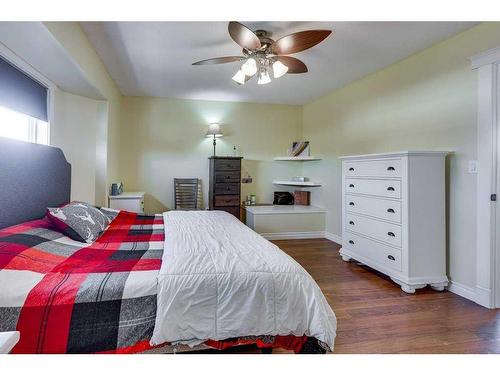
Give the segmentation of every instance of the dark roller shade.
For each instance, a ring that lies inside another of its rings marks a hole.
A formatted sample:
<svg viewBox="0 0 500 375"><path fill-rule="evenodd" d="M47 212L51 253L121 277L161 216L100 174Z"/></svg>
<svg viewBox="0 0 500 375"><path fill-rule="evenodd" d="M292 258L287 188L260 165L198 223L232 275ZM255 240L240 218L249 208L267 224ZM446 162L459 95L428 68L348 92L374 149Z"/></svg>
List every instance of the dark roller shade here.
<svg viewBox="0 0 500 375"><path fill-rule="evenodd" d="M47 88L36 81L0 57L0 105L17 112L20 112L44 121L48 121L47 108Z"/></svg>

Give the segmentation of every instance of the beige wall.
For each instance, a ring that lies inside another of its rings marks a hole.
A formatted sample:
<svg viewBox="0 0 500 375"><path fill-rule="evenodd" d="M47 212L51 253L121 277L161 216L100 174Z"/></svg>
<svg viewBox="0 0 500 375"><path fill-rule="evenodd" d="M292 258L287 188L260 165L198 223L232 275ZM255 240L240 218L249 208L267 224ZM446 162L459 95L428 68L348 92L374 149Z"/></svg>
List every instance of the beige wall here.
<svg viewBox="0 0 500 375"><path fill-rule="evenodd" d="M260 202L272 202L273 190L279 190L270 182L275 178L285 178L297 174L301 167L293 163L273 162L273 157L285 154L292 141L302 138L302 107L296 106L181 100L156 98L132 97L124 97L122 103L120 142L120 177L123 181L127 191L138 190L147 192L145 205L148 212L161 212L166 208L172 208L174 177L197 177L203 179L205 206L207 202L208 168L208 158L212 153L212 140L204 137L209 122L218 122L222 124L225 136L217 140L217 155L232 155L232 149L235 144L244 157L243 172L248 171L253 178L253 184L242 184L242 196L255 193Z"/></svg>
<svg viewBox="0 0 500 375"><path fill-rule="evenodd" d="M120 114L121 94L114 83L96 52L90 43L86 35L77 22L44 22L44 24L54 37L63 47L80 68L88 80L107 100L107 111L101 111L97 131L98 136L95 146L97 150L95 190L95 203L101 205L106 204L109 182L117 180L119 165L119 150ZM66 152L66 146L62 143L60 147Z"/></svg>
<svg viewBox="0 0 500 375"><path fill-rule="evenodd" d="M51 124L50 141L51 145L59 147L63 150L67 160L71 163L72 171L71 199L92 203L96 203L96 182L100 179L96 174L101 172L97 166L102 155L100 148L102 134L98 133L106 124L107 104L103 101L98 101L56 90L54 97L54 107L53 120Z"/></svg>
<svg viewBox="0 0 500 375"><path fill-rule="evenodd" d="M304 174L324 181L324 186L313 193L312 203L327 207L327 231L341 235L341 174L339 156L344 155L421 149L426 150L447 150L455 152L447 161L448 203L448 230L449 274L454 281L470 286L475 286L475 224L476 175L467 173L468 161L476 159L476 121L477 79L468 59L472 54L500 46L500 23L480 25L447 40L304 106L303 113L303 125L304 137L311 142L316 154L324 157L323 161L305 165Z"/></svg>

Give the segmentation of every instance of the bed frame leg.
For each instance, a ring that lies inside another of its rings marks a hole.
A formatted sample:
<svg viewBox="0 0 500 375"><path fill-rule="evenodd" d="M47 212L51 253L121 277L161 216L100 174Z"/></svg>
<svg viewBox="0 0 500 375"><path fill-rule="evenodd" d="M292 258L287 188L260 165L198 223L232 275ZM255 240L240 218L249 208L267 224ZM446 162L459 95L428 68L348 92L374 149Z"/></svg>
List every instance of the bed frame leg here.
<svg viewBox="0 0 500 375"><path fill-rule="evenodd" d="M273 348L271 347L267 348L261 348L261 353L264 354L272 354Z"/></svg>

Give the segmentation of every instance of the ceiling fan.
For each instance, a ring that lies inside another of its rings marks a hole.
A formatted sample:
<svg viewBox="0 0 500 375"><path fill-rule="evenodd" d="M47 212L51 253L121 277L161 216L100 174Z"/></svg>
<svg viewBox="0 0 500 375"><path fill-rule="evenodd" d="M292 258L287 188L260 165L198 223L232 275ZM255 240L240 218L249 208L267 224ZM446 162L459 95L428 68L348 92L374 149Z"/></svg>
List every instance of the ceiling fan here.
<svg viewBox="0 0 500 375"><path fill-rule="evenodd" d="M332 30L311 30L294 33L281 38L276 41L270 38L270 33L264 30L257 30L254 32L242 24L234 21L228 24L228 30L231 37L242 49L243 56L228 56L208 59L193 63L192 65L209 65L245 61L239 71L231 78L238 84L243 85L254 76L258 76L258 84L266 84L271 82L270 73L272 71L274 78L278 78L288 73L296 74L301 73L305 73L308 71L307 67L301 60L287 55L297 53L310 48L321 42L331 34Z"/></svg>

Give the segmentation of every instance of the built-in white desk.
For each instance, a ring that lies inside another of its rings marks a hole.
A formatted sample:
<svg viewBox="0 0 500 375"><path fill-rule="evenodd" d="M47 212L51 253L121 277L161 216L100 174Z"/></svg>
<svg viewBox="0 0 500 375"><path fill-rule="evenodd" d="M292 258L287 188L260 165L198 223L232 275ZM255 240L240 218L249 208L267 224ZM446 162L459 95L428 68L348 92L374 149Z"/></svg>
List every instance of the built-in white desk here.
<svg viewBox="0 0 500 375"><path fill-rule="evenodd" d="M289 205L258 205L256 206L246 206L246 225L248 226L267 239L288 239L311 238L325 238L325 216L326 210L315 206Z"/></svg>

